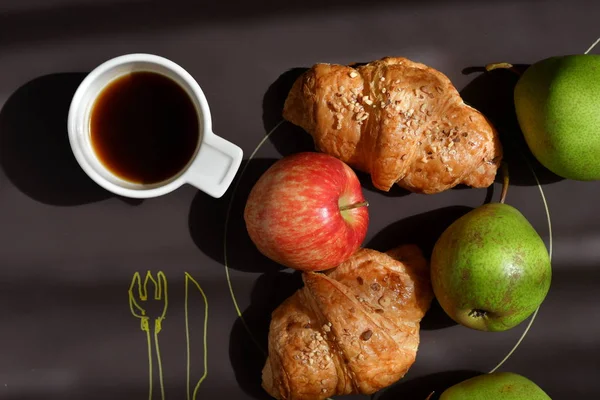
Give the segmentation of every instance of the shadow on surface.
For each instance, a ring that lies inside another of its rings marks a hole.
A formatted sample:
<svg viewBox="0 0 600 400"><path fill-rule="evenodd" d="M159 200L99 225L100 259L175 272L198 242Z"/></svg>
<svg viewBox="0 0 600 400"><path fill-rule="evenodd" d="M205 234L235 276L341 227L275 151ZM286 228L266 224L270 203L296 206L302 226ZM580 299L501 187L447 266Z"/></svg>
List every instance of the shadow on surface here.
<svg viewBox="0 0 600 400"><path fill-rule="evenodd" d="M360 171L353 169L357 175L361 183L362 189L379 194L386 197L403 197L411 194L412 192L403 188L396 184L395 184L386 192L375 187L372 181L370 174Z"/></svg>
<svg viewBox="0 0 600 400"><path fill-rule="evenodd" d="M7 400L38 400L43 397L46 400L63 400L72 396L72 398L84 398L87 400L102 400L109 398L116 400L147 399L148 397L148 388L138 387L125 387L121 386L117 389L107 389L108 385L106 386L100 386L91 388L81 389L77 391L66 391L55 394L49 394L45 391L42 393L35 393L27 395L19 395L12 397L6 397ZM185 386L178 389L181 392L185 392Z"/></svg>
<svg viewBox="0 0 600 400"><path fill-rule="evenodd" d="M421 322L421 330L437 330L446 328L451 327L458 324L448 316L439 303L435 297L434 297L430 308L425 315Z"/></svg>
<svg viewBox="0 0 600 400"><path fill-rule="evenodd" d="M17 46L22 43L69 38L76 32L79 39L107 32L117 36L130 32L154 32L171 28L182 29L187 26L249 20L265 17L315 15L327 13L338 13L341 7L345 10L355 8L367 10L379 6L392 5L397 6L402 3L416 3L416 0L405 0L393 2L389 0L379 0L366 3L358 0L332 0L325 2L318 0L289 0L284 2L273 0L265 0L256 2L212 2L188 0L171 0L167 2L159 0L108 0L86 1L55 1L50 0L43 2L15 2L18 6L7 6L0 15L0 46ZM473 0L462 0L463 3Z"/></svg>
<svg viewBox="0 0 600 400"><path fill-rule="evenodd" d="M95 202L112 197L118 197L100 187L87 176L78 164L71 150L68 137L67 120L71 100L77 88L86 75L85 73L63 73L43 76L28 82L11 95L0 112L0 163L10 181L22 192L33 199L46 204L61 206L72 206ZM130 204L140 204L141 200L120 198Z"/></svg>
<svg viewBox="0 0 600 400"><path fill-rule="evenodd" d="M279 122L283 121L282 115L284 104L290 89L295 81L308 68L294 68L285 72L275 81L270 85L263 97L263 125L267 134L273 130ZM284 156L304 151L316 151L312 137L305 131L301 128L285 120L272 134L269 139L280 154Z"/></svg>
<svg viewBox="0 0 600 400"><path fill-rule="evenodd" d="M263 97L263 124L266 132L268 132L276 126L278 122L283 119L282 115L284 104L288 94L294 83L308 68L302 67L298 67L289 70L280 75L268 88Z"/></svg>
<svg viewBox="0 0 600 400"><path fill-rule="evenodd" d="M251 304L243 313L243 321L238 317L233 327L230 338L230 360L238 383L244 392L253 398L267 400L272 398L261 388L262 372L266 359L266 353L268 346L268 336L271 313L286 299L302 286L301 272L274 272L261 275L256 282L252 292Z"/></svg>
<svg viewBox="0 0 600 400"><path fill-rule="evenodd" d="M429 259L434 245L438 238L448 226L457 219L472 210L472 207L462 206L448 206L412 216L406 218L392 223L376 234L368 243L365 247L384 252L399 245L408 243L415 244L421 248L425 257Z"/></svg>
<svg viewBox="0 0 600 400"><path fill-rule="evenodd" d="M224 243L225 223L229 204L233 196L227 231L227 248L228 266L233 269L250 272L264 272L280 270L281 266L264 256L256 249L247 232L243 214L247 198L254 185L260 177L276 160L258 158L250 161L244 160L240 168L240 174L224 197L216 199L202 192L198 192L193 201L189 211L188 225L191 237L198 248L205 254L221 264L224 264Z"/></svg>
<svg viewBox="0 0 600 400"><path fill-rule="evenodd" d="M285 72L271 84L263 97L263 124L267 133L277 126L279 122L283 121L283 106L290 90L296 79L308 68L294 68ZM285 120L269 138L279 153L284 157L296 153L304 151L316 151L312 137L303 129Z"/></svg>
<svg viewBox="0 0 600 400"><path fill-rule="evenodd" d="M463 74L481 73L460 92L465 102L472 106L484 114L498 130L504 153L504 159L509 167L511 184L522 186L535 186L536 182L529 165L533 168L541 184L548 184L557 182L563 179L542 166L535 158L530 151L518 124L514 106L513 92L518 79L516 74L508 70L496 70L485 73L483 67L468 67L463 70ZM523 71L529 66L525 65L516 65L517 70ZM496 177L497 182L502 182L502 174L498 173Z"/></svg>
<svg viewBox="0 0 600 400"><path fill-rule="evenodd" d="M395 400L400 399L421 400L425 400L431 392L435 392L430 400L437 400L443 391L452 386L465 380L482 374L481 372L466 370L459 370L455 371L446 371L412 379L404 380L387 389L380 395L375 398L378 400Z"/></svg>
<svg viewBox="0 0 600 400"><path fill-rule="evenodd" d="M286 121L284 121L269 137L269 139L278 152L284 157L293 154L304 152L313 152L317 151L312 138L308 133L301 128Z"/></svg>
<svg viewBox="0 0 600 400"><path fill-rule="evenodd" d="M131 314L128 305L127 290L132 277L123 267L120 271L112 274L109 279L84 279L64 279L74 274L67 268L39 274L35 277L26 274L12 277L9 284L4 283L0 298L0 310L5 322L13 328L3 333L0 349L3 355L0 366L5 378L2 398L7 400L60 399L75 399L98 400L103 399L128 400L149 398L147 338L140 325L141 319ZM165 380L166 398L184 399L186 392L186 342L184 338L185 320L183 311L185 282L182 275L168 271L168 292L169 304L159 337ZM191 376L193 385L203 373L202 331L204 324L203 299L199 292L190 287L189 304L191 309L188 324L191 333ZM152 322L163 312L167 300L155 300L152 295L145 300L141 299L135 285L134 297ZM160 399L156 357L158 353L154 347L153 399ZM70 381L66 366L78 366L77 385ZM198 398L218 398L205 389L206 385L201 387ZM28 343L28 346L14 346L18 342ZM215 342L227 345L227 339ZM151 282L148 288L152 293L154 286Z"/></svg>

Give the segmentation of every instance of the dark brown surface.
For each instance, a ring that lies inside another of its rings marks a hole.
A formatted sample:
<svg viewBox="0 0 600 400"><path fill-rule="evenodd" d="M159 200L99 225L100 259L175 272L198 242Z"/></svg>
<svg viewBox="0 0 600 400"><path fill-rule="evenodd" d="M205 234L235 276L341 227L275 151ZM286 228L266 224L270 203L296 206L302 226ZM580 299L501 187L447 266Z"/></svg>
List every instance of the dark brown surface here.
<svg viewBox="0 0 600 400"><path fill-rule="evenodd" d="M225 280L222 240L225 212L232 190L218 201L187 186L163 198L139 201L117 198L97 187L80 171L68 148L66 118L69 100L85 73L110 57L132 52L151 52L171 59L185 67L199 82L210 104L215 132L243 147L247 158L261 138L279 121L282 100L299 70L318 62L359 63L390 55L405 56L445 72L467 100L495 121L506 142L519 142L510 100L514 77L507 72L484 76L477 67L496 60L527 64L551 55L583 52L600 34L597 23L600 5L597 1L449 1L443 2L333 1L324 6L315 0L234 4L222 0L204 8L199 1L144 2L131 0L7 0L0 7L0 316L0 399L147 399L148 387L145 334L128 309L127 290L134 271L164 271L169 279L169 310L160 335L167 399L185 398L185 349L183 319L184 270L192 274L206 291L209 303L209 371L197 398L265 399L258 385L262 358L237 317ZM531 377L555 399L600 398L599 366L600 350L599 251L597 245L600 221L595 205L600 185L561 180L539 169L551 211L554 236L553 281L551 290L527 338L502 369ZM234 200L228 241L232 283L242 311L257 340L264 345L269 312L299 284L298 276L286 274L257 254L245 234L241 216L244 199L257 177L279 156L310 148L309 136L284 124L249 163ZM427 393L496 366L521 335L524 325L502 334L479 333L451 324L436 307L425 320L417 362L403 381L376 397L380 399L423 399ZM459 189L428 197L395 190L381 195L363 178L372 217L366 244L381 251L405 241L417 241L427 250L436 236L456 217L485 201L487 190ZM507 201L519 208L548 242L548 228L539 192L523 161L513 152L508 155L514 180ZM202 299L191 293L192 382L202 376Z"/></svg>

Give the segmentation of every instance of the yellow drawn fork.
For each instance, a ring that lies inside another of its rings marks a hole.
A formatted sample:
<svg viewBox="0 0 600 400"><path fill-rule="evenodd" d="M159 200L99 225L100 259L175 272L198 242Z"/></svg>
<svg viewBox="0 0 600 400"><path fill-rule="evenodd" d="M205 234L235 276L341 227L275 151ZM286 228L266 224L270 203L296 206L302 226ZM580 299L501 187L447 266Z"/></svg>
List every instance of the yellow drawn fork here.
<svg viewBox="0 0 600 400"><path fill-rule="evenodd" d="M167 280L165 274L160 270L156 275L156 280L148 270L142 285L141 276L137 271L134 275L128 293L130 310L133 316L140 319L140 326L142 331L146 332L148 353L149 373L149 400L152 400L153 386L152 338L153 338L157 361L161 395L161 399L165 400L165 393L162 366L158 336L162 328L162 322L165 318L168 306L168 299ZM160 315L154 319L154 331L152 336L150 321L150 318L144 308L140 306L140 302L144 302L148 301L148 285L150 281L154 286L154 293L153 300L162 302L162 311Z"/></svg>
<svg viewBox="0 0 600 400"><path fill-rule="evenodd" d="M141 330L146 333L148 353L149 377L149 400L152 400L153 388L153 372L152 337L154 340L160 385L161 399L165 400L165 391L163 377L162 363L159 346L158 335L162 329L162 322L165 318L168 306L167 278L162 271L157 272L156 280L148 270L143 283L139 272L134 273L129 289L129 304L132 315L140 320ZM186 370L187 400L195 400L202 382L206 379L208 363L207 344L208 310L208 300L201 286L189 273L185 272L185 293L184 302L185 324L186 354ZM189 304L190 290L193 286L197 289L203 299L204 305L203 344L203 362L204 372L192 390L191 383L191 348L190 343ZM162 301L162 312L154 321L154 335L151 331L150 317L140 303L148 301L148 285L151 281L154 286L153 301Z"/></svg>

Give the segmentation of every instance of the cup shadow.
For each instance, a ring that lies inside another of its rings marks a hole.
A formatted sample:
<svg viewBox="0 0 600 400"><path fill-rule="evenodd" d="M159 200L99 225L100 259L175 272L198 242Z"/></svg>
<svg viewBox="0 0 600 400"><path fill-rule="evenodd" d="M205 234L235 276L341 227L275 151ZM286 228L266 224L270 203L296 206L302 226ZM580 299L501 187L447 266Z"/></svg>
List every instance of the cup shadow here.
<svg viewBox="0 0 600 400"><path fill-rule="evenodd" d="M545 168L531 153L519 126L515 111L513 94L515 86L519 78L517 74L511 71L502 69L486 72L484 67L468 67L463 70L463 74L481 73L462 90L460 94L466 103L472 106L485 115L497 129L503 146L504 158L509 167L510 183L519 186L533 186L537 185L535 178L530 169L534 170L541 184L549 184L564 180ZM523 72L529 65L515 65L515 70ZM498 173L496 177L497 182L502 182L502 174Z"/></svg>
<svg viewBox="0 0 600 400"><path fill-rule="evenodd" d="M230 202L231 206L227 228L227 259L229 268L249 272L267 272L278 271L283 267L261 254L251 240L247 232L243 215L247 198L254 184L267 169L277 161L267 157L249 160L244 160L240 168L240 172L230 189L222 198L216 199L202 192L198 192L191 204L188 220L188 228L193 241L204 254L221 264L225 264L224 253L224 238L227 213Z"/></svg>
<svg viewBox="0 0 600 400"><path fill-rule="evenodd" d="M262 378L262 371L267 357L269 327L271 319L271 313L286 299L303 286L300 271L291 272L286 271L263 273L256 282L251 295L251 304L235 322L231 332L229 349L230 361L240 388L253 399L266 400L272 399L261 386Z"/></svg>
<svg viewBox="0 0 600 400"><path fill-rule="evenodd" d="M124 198L106 191L90 179L79 166L70 148L67 129L67 119L71 100L80 83L86 77L87 73L60 73L42 76L26 83L11 95L0 112L0 163L7 177L22 193L35 200L45 204L57 206L73 206L91 203L115 197L133 205L141 204L142 200Z"/></svg>

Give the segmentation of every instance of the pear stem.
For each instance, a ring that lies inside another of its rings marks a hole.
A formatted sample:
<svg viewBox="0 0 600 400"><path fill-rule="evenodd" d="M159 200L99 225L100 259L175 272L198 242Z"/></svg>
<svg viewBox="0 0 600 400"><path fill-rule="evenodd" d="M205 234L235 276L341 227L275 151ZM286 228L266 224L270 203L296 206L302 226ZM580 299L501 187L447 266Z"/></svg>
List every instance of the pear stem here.
<svg viewBox="0 0 600 400"><path fill-rule="evenodd" d="M347 205L341 206L339 207L340 211L344 211L353 209L365 206L366 207L370 206L369 205L368 201L363 201L361 202L355 203Z"/></svg>
<svg viewBox="0 0 600 400"><path fill-rule="evenodd" d="M504 205L507 194L509 185L509 170L508 165L506 162L502 162L502 167L503 179L502 190L499 202Z"/></svg>
<svg viewBox="0 0 600 400"><path fill-rule="evenodd" d="M485 66L486 71L488 72L492 71L496 69L505 69L509 70L514 73L520 77L523 74L515 68L512 64L504 62L500 62L502 63L492 63Z"/></svg>
<svg viewBox="0 0 600 400"><path fill-rule="evenodd" d="M436 392L434 391L430 393L425 400L430 400L434 394Z"/></svg>
<svg viewBox="0 0 600 400"><path fill-rule="evenodd" d="M598 38L586 51L584 54L587 54L593 50L600 42L600 38Z"/></svg>

